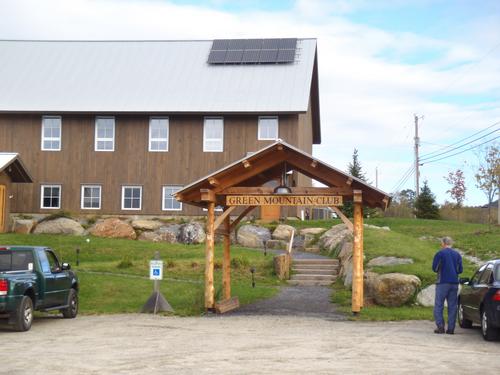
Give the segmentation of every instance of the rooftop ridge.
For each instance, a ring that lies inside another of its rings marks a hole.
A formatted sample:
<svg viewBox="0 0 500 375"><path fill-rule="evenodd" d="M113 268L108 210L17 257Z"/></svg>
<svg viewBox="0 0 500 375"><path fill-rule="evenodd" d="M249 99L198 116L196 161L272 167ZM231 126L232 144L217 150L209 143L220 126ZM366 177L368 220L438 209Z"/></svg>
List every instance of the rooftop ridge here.
<svg viewBox="0 0 500 375"><path fill-rule="evenodd" d="M138 40L130 39L124 39L120 40L114 39L92 40L88 39L66 39L68 40L62 39L0 39L0 42L40 42L55 43L64 42L87 43L85 42L94 43L107 43L112 42L121 43L125 43L129 42L138 43L142 42L147 43L157 42L160 43L166 43L170 42L174 43L185 42L212 42L215 40L220 40L220 38L216 38L212 39L136 39ZM262 39L266 40L271 39L286 39L286 37L271 37L267 38L224 38L230 40L241 40ZM317 40L317 38L307 37L309 38L301 38L297 37L297 40Z"/></svg>

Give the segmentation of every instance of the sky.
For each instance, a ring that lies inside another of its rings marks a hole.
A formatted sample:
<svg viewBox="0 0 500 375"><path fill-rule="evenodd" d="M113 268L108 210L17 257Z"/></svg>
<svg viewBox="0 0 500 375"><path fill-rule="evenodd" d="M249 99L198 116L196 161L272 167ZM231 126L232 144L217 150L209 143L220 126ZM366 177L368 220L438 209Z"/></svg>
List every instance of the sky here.
<svg viewBox="0 0 500 375"><path fill-rule="evenodd" d="M345 171L356 147L366 177L375 186L378 170L378 188L390 193L398 189L415 188L414 174L403 178L414 164L414 115L419 116L420 156L423 164L420 168L420 181L426 180L439 203L452 200L446 192L450 188L444 177L450 172L462 168L466 177L466 205L481 205L487 202L486 196L475 185L474 173L478 165L478 147L454 156L450 155L487 141L482 147L500 142L500 0L295 0L271 1L189 0L0 0L0 39L151 40L237 38L271 38L284 37L317 38L318 50L322 143L312 149L315 157ZM471 141L469 145L444 154L440 154Z"/></svg>

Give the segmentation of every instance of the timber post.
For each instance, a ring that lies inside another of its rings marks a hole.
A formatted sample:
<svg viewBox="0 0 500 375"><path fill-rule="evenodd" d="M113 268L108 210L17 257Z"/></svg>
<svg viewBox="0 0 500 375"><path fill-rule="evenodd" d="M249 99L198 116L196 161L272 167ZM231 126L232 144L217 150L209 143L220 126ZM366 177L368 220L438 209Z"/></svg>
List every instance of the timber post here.
<svg viewBox="0 0 500 375"><path fill-rule="evenodd" d="M231 227L230 218L229 214L224 220L224 227L223 250L223 289L224 299L226 300L231 298L231 270L230 257L231 233L230 229Z"/></svg>
<svg viewBox="0 0 500 375"><path fill-rule="evenodd" d="M363 217L362 196L362 192L359 190L353 190L354 195L353 199L354 207L353 219L354 223L353 257L353 271L352 294L352 313L359 313L363 305L363 229Z"/></svg>
<svg viewBox="0 0 500 375"><path fill-rule="evenodd" d="M208 311L213 311L215 307L215 300L214 277L214 236L215 202L208 202L207 229L206 239L205 282L205 309Z"/></svg>

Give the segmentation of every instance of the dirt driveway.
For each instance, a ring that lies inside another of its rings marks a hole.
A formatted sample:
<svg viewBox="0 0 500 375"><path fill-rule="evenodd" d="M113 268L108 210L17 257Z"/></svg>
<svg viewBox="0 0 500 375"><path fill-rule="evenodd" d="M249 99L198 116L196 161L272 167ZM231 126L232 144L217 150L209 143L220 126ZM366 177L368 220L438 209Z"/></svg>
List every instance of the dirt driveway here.
<svg viewBox="0 0 500 375"><path fill-rule="evenodd" d="M482 340L479 330L457 330L455 336L432 334L432 322L410 322L372 323L328 320L309 317L271 316L218 316L194 318L162 317L147 315L132 314L109 316L81 316L74 320L65 320L58 318L38 318L30 331L25 333L14 333L0 326L0 336L3 344L0 374L20 374L201 374L207 373L228 374L304 374L367 373L371 374L402 373L468 374L475 373L495 373L500 369L500 342L489 343Z"/></svg>

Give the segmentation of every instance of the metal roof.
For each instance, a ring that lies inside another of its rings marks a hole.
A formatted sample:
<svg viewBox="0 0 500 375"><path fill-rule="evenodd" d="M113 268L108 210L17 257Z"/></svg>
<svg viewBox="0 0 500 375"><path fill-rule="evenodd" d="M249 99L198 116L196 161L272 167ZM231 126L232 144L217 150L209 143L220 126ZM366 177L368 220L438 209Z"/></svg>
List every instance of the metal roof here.
<svg viewBox="0 0 500 375"><path fill-rule="evenodd" d="M307 112L316 58L316 39L298 39L296 62L288 64L260 65L211 65L206 62L212 45L212 40L199 41L0 41L0 111L20 112L156 112L185 113L189 112L214 113L258 113Z"/></svg>
<svg viewBox="0 0 500 375"><path fill-rule="evenodd" d="M21 183L29 183L33 182L32 178L19 157L19 154L15 153L8 153L0 152L0 173L5 171L10 177L12 182Z"/></svg>

